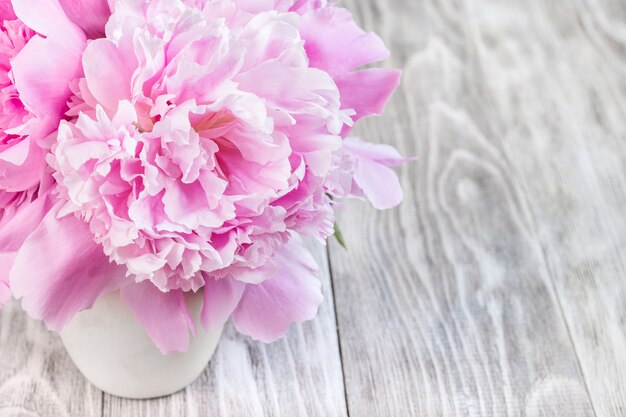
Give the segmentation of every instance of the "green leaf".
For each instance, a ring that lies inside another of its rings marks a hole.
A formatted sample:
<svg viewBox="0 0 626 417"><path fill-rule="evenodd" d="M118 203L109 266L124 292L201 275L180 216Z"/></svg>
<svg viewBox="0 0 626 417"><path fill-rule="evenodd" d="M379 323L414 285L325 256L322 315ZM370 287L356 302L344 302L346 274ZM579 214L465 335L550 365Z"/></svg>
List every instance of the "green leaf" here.
<svg viewBox="0 0 626 417"><path fill-rule="evenodd" d="M342 232L339 227L337 223L335 223L334 226L334 235L338 243L346 250L347 250L347 246Z"/></svg>

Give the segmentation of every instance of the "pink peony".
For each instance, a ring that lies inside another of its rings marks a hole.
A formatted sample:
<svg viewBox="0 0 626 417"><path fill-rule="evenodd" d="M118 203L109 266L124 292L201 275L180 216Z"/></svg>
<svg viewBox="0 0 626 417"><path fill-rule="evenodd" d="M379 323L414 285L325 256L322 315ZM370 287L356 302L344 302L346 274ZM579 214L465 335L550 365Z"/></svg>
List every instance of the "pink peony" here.
<svg viewBox="0 0 626 417"><path fill-rule="evenodd" d="M86 12L97 10L102 13L75 14L68 19L64 10L56 0L15 1L15 10L10 1L2 0L0 4L0 105L2 109L0 115L0 231L0 307L8 298L8 274L17 251L27 236L39 222L49 207L49 201L35 201L47 193L52 183L46 170L45 153L49 150L50 138L54 139L59 122L64 116L70 94L69 83L82 73L81 56L86 44L86 37L78 26L97 15L102 23L102 30L110 12L105 0L81 1L62 1L75 10L80 7Z"/></svg>
<svg viewBox="0 0 626 417"><path fill-rule="evenodd" d="M314 0L152 0L121 0L106 24L105 37L90 41L82 55L82 75L66 84L73 90L68 120L62 120L48 161L58 186L54 204L20 249L11 272L11 289L32 316L43 319L53 329L60 329L77 312L90 307L101 294L117 289L163 353L186 351L193 326L182 295L187 291L204 290L203 324L208 330L222 325L231 315L238 330L264 342L283 336L290 323L312 319L322 299L316 264L302 243L301 234L323 241L333 233L334 217L331 197L368 196L377 208L388 208L403 198L397 179L389 168L403 160L392 148L345 137L359 118L380 114L400 79L398 70L356 68L387 58L388 52L379 38L356 27L348 11L334 7L332 1ZM52 258L43 260L38 254L53 250ZM385 191L379 190L381 181L392 181Z"/></svg>

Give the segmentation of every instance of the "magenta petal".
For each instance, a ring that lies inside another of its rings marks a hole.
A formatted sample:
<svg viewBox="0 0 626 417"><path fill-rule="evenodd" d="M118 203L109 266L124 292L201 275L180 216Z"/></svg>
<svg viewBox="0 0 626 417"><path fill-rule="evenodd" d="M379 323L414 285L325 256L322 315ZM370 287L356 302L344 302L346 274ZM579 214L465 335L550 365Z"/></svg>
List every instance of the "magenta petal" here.
<svg viewBox="0 0 626 417"><path fill-rule="evenodd" d="M10 275L11 290L16 298L22 298L22 308L34 318L44 320L50 329L59 330L78 312L91 307L99 296L118 288L125 276L125 269L109 262L101 247L95 243L88 226L82 221L72 215L57 219L57 215L63 203L57 203L47 214L37 228L26 240L17 254Z"/></svg>
<svg viewBox="0 0 626 417"><path fill-rule="evenodd" d="M173 290L166 293L162 292L148 280L141 283L126 285L121 290L121 300L133 310L135 317L144 328L161 352L165 355L177 352L184 352L188 350L190 338L189 331L195 332L195 328L186 304L184 294L181 290Z"/></svg>
<svg viewBox="0 0 626 417"><path fill-rule="evenodd" d="M10 0L0 0L0 20L12 20L16 19L16 16L13 10L13 7Z"/></svg>
<svg viewBox="0 0 626 417"><path fill-rule="evenodd" d="M208 331L216 330L226 322L240 301L246 284L230 278L215 279L210 277L206 277L204 291L204 303L201 315L202 326Z"/></svg>
<svg viewBox="0 0 626 417"><path fill-rule="evenodd" d="M276 251L274 258L275 262L282 267L273 277L260 284L246 286L243 296L232 317L237 330L263 342L271 342L283 336L288 330L290 324L294 322L301 322L312 319L316 314L323 299L316 262L301 241L294 239Z"/></svg>
<svg viewBox="0 0 626 417"><path fill-rule="evenodd" d="M356 115L352 118L356 121L364 117L383 114L382 113L392 93L399 85L402 72L398 70L380 69L369 69L361 71L347 74L334 78L341 93L341 107L344 109L355 109Z"/></svg>
<svg viewBox="0 0 626 417"><path fill-rule="evenodd" d="M59 0L61 5L69 19L79 26L91 39L104 36L104 29L108 19L112 13L107 0Z"/></svg>

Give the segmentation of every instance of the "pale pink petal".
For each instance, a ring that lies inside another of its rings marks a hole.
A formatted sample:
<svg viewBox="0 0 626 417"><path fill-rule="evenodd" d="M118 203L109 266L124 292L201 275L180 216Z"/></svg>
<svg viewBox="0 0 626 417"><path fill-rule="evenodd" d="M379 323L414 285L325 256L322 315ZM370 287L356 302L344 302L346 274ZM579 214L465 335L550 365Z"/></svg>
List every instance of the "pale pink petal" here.
<svg viewBox="0 0 626 417"><path fill-rule="evenodd" d="M288 330L290 324L295 322L299 323L311 319L315 316L322 301L321 284L318 277L318 269L315 261L302 242L293 240L277 250L273 259L281 268L274 276L260 284L252 285L247 285L240 302L233 314L233 320L236 327L239 331L263 342L271 342L283 336Z"/></svg>
<svg viewBox="0 0 626 417"><path fill-rule="evenodd" d="M21 0L14 2L15 13L19 19L39 34L30 40L11 62L15 85L20 95L20 99L30 111L40 118L49 119L51 124L55 123L65 110L66 102L70 95L69 84L80 72L80 57L85 45L86 38L83 32L68 19L57 0Z"/></svg>
<svg viewBox="0 0 626 417"><path fill-rule="evenodd" d="M99 296L118 288L125 276L125 269L110 263L99 245L95 243L87 224L72 215L58 219L57 215L63 203L56 204L46 215L39 226L26 240L17 255L10 276L10 283L14 296L22 299L22 308L34 318L43 320L51 330L60 330L77 312L91 308Z"/></svg>
<svg viewBox="0 0 626 417"><path fill-rule="evenodd" d="M216 330L227 321L238 304L245 288L246 284L235 280L228 277L217 279L205 275L204 299L204 303L201 315L202 326L208 331Z"/></svg>
<svg viewBox="0 0 626 417"><path fill-rule="evenodd" d="M133 310L135 317L144 328L161 352L165 355L177 352L184 352L188 350L190 338L190 331L195 333L195 328L186 304L184 294L181 290L173 290L167 293L162 292L149 281L145 281L141 283L135 283L124 286L120 291L121 300Z"/></svg>
<svg viewBox="0 0 626 417"><path fill-rule="evenodd" d="M13 216L5 216L0 219L0 280L8 281L13 262L18 251L27 238L39 225L46 214L50 209L52 205L51 200L47 194L38 198L33 201L22 204Z"/></svg>
<svg viewBox="0 0 626 417"><path fill-rule="evenodd" d="M91 42L87 47L84 52L82 60L87 84L91 93L95 99L113 114L118 109L118 105L121 100L129 100L131 92L131 78L133 73L132 66L137 64L135 57L124 56L115 44L115 43L107 39L98 39ZM102 65L104 61L107 65Z"/></svg>
<svg viewBox="0 0 626 417"><path fill-rule="evenodd" d="M360 158L364 158L379 162L387 166L398 166L415 158L402 156L397 149L392 146L385 144L377 144L365 141L358 137L352 136L347 138L343 141L344 149L350 154Z"/></svg>
<svg viewBox="0 0 626 417"><path fill-rule="evenodd" d="M367 159L359 159L356 168L354 175L355 182L375 208L380 210L392 208L399 204L403 198L403 191L397 175L392 169L378 162Z"/></svg>
<svg viewBox="0 0 626 417"><path fill-rule="evenodd" d="M58 0L13 0L14 11L18 18L33 30L47 38L54 38L56 42L66 45L67 47L71 47L71 43L78 41L84 41L85 37L81 29L70 20L61 6Z"/></svg>
<svg viewBox="0 0 626 417"><path fill-rule="evenodd" d="M6 191L15 192L26 191L36 186L42 179L46 165L43 151L31 137L27 137L5 150L0 151L0 189Z"/></svg>
<svg viewBox="0 0 626 417"><path fill-rule="evenodd" d="M69 19L77 25L91 38L95 38L104 36L104 29L107 21L111 14L108 0L59 0L61 5Z"/></svg>
<svg viewBox="0 0 626 417"><path fill-rule="evenodd" d="M84 44L84 40L71 41L69 45L60 42L52 37L46 39L35 35L11 62L15 85L25 106L30 111L40 118L49 120L52 129L67 108L67 101L70 95L69 85L71 80L75 79L81 72L80 58Z"/></svg>
<svg viewBox="0 0 626 417"><path fill-rule="evenodd" d="M376 209L387 209L397 205L403 200L403 191L398 177L390 167L398 165L411 159L402 157L395 148L388 145L368 143L357 137L350 137L344 140L344 151L355 159L355 169L353 177L355 182Z"/></svg>

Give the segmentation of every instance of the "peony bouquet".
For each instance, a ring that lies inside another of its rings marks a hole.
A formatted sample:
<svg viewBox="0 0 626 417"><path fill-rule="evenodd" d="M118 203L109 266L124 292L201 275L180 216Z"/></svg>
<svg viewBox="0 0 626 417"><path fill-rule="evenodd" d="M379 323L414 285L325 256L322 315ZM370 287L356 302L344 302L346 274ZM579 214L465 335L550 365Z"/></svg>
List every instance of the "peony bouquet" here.
<svg viewBox="0 0 626 417"><path fill-rule="evenodd" d="M221 326L231 317L237 330L265 343L283 336L291 323L313 319L322 298L316 263L301 241L305 235L323 242L334 233L334 210L340 197L368 198L377 209L391 208L403 199L399 181L390 167L405 161L395 149L348 136L360 118L380 114L399 81L400 71L362 66L383 60L390 55L378 36L359 29L349 12L328 0L0 0L0 106L0 305L13 296L21 300L23 310L53 330L60 330L79 312L91 308L101 295L116 292L163 354L186 351L195 326L184 299L186 292L202 293L201 325L208 330Z"/></svg>

